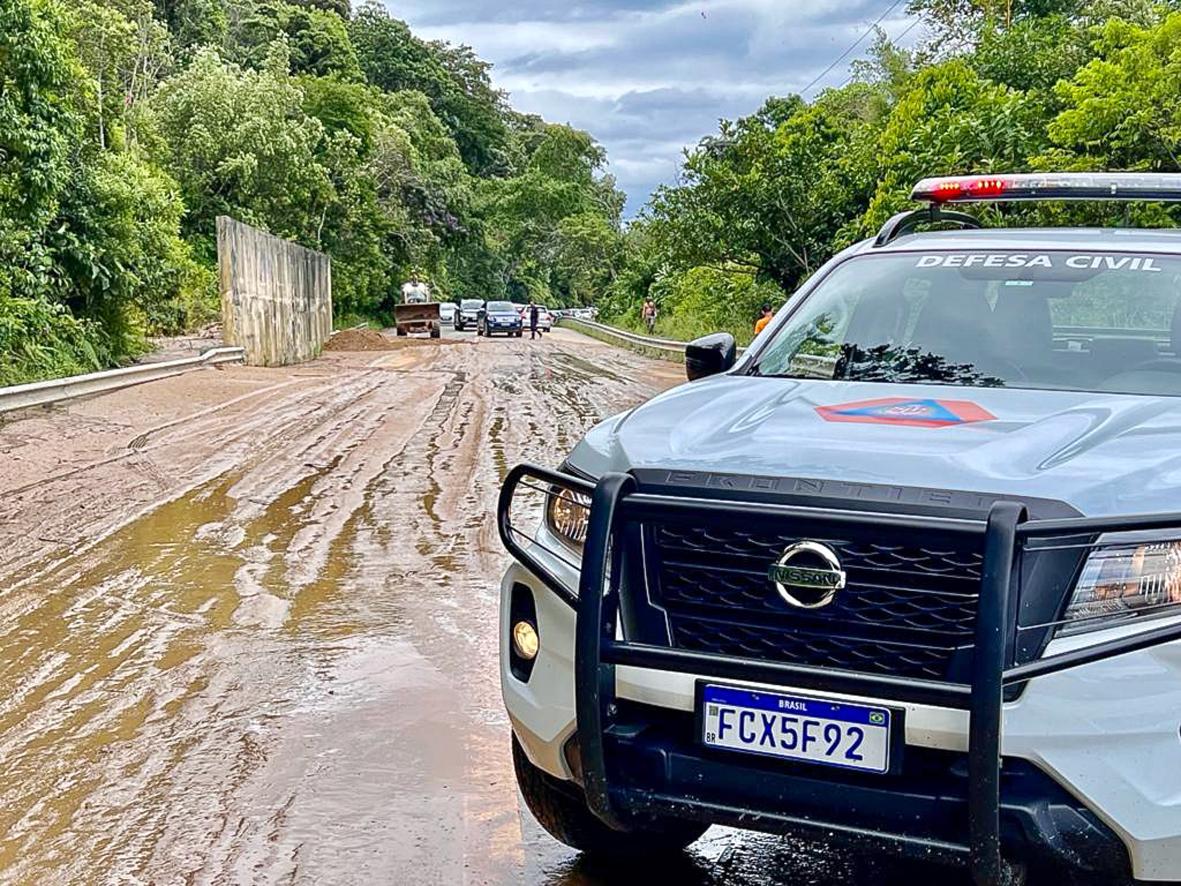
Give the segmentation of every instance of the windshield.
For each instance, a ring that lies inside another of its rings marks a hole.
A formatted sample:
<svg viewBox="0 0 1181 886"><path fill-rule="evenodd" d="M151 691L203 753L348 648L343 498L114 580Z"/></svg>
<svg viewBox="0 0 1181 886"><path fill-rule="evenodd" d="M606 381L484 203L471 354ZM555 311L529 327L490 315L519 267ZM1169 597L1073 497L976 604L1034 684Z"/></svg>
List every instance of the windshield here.
<svg viewBox="0 0 1181 886"><path fill-rule="evenodd" d="M854 258L835 269L793 313L758 357L751 374L806 378L1181 395L1181 258L1148 254L1063 252L1027 253L997 251L913 253Z"/></svg>
<svg viewBox="0 0 1181 886"><path fill-rule="evenodd" d="M488 303L487 308L488 312L497 312L501 313L506 312L516 312L516 310L510 302L502 301L494 301Z"/></svg>
<svg viewBox="0 0 1181 886"><path fill-rule="evenodd" d="M464 299L461 303L461 310L478 310L483 306L484 302L478 299Z"/></svg>

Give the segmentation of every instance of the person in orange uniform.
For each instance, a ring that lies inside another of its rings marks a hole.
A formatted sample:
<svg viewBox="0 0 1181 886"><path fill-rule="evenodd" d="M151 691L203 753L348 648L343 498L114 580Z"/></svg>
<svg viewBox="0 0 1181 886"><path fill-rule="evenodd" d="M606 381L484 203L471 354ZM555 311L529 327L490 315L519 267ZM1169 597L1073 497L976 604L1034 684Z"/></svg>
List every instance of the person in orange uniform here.
<svg viewBox="0 0 1181 886"><path fill-rule="evenodd" d="M764 303L760 310L760 317L755 321L754 330L755 335L761 333L771 320L774 315L770 304Z"/></svg>

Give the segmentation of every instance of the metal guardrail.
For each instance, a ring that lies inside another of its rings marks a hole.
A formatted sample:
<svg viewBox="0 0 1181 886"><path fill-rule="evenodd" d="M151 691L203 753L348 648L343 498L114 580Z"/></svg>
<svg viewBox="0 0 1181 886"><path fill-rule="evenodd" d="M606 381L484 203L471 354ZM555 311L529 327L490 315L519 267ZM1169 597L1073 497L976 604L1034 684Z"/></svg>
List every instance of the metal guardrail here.
<svg viewBox="0 0 1181 886"><path fill-rule="evenodd" d="M588 327L598 332L618 339L626 343L637 345L647 348L683 354L687 343L680 341L647 336L635 333L612 326L593 321L569 317L563 317L558 320L559 325L565 325L575 329L580 325ZM740 356L745 352L745 348L739 347L737 352Z"/></svg>
<svg viewBox="0 0 1181 886"><path fill-rule="evenodd" d="M570 317L563 317L558 320L559 325L568 326L575 329L579 326L585 326L598 332L621 340L625 342L655 349L684 354L686 342L646 336L594 321Z"/></svg>
<svg viewBox="0 0 1181 886"><path fill-rule="evenodd" d="M672 353L683 354L687 343L683 342L646 336L596 322L573 318L560 318L559 324L575 328L579 325L587 326L603 334L620 340L625 343ZM817 378L832 378L836 358L805 354L797 354L792 359L793 367L805 372L810 371ZM740 358L746 351L746 347L738 347L737 353Z"/></svg>
<svg viewBox="0 0 1181 886"><path fill-rule="evenodd" d="M240 347L223 347L208 350L197 356L157 363L145 364L88 374L0 388L0 413L111 391L180 374L195 369L216 364L244 362L246 352Z"/></svg>

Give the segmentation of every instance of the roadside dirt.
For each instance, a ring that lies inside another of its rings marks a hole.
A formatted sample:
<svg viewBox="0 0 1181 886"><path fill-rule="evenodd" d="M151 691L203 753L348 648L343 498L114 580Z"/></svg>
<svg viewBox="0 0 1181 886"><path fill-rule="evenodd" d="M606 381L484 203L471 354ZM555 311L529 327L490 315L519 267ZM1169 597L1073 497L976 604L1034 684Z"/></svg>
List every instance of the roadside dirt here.
<svg viewBox="0 0 1181 886"><path fill-rule="evenodd" d="M472 344L466 340L457 338L431 339L425 335L398 338L372 329L357 328L337 332L325 343L324 350L328 352L361 352L398 350L408 348L433 348L443 345Z"/></svg>
<svg viewBox="0 0 1181 886"><path fill-rule="evenodd" d="M592 423L679 381L679 369L558 330L542 340L467 340L456 346L411 345L381 352L335 352L295 369L212 368L59 408L33 411L0 423L0 698L0 881L19 883L651 883L886 883L860 861L766 837L713 830L676 869L590 865L551 840L518 805L496 667L497 582L506 561L493 525L494 499L507 468L524 459L555 465Z"/></svg>
<svg viewBox="0 0 1181 886"><path fill-rule="evenodd" d="M360 352L378 350L393 350L397 342L373 329L358 328L339 331L332 336L325 344L324 350L332 352Z"/></svg>

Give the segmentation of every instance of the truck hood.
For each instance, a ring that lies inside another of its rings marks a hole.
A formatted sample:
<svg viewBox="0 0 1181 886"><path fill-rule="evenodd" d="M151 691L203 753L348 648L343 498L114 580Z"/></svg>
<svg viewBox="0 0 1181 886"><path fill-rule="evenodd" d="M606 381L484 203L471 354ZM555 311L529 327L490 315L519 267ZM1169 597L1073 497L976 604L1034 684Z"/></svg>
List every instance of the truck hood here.
<svg viewBox="0 0 1181 886"><path fill-rule="evenodd" d="M1096 393L721 376L678 387L593 429L570 457L570 464L591 475L644 468L869 483L1061 500L1088 516L1176 511L1181 500L1181 398Z"/></svg>

